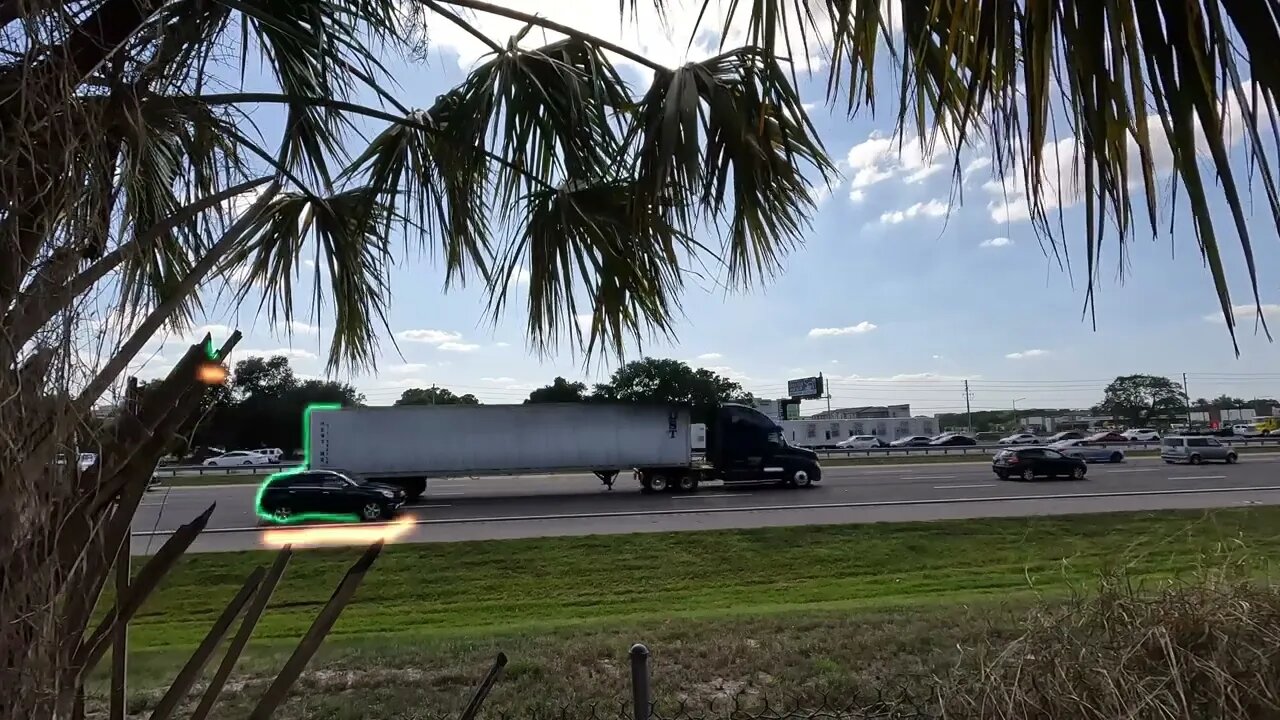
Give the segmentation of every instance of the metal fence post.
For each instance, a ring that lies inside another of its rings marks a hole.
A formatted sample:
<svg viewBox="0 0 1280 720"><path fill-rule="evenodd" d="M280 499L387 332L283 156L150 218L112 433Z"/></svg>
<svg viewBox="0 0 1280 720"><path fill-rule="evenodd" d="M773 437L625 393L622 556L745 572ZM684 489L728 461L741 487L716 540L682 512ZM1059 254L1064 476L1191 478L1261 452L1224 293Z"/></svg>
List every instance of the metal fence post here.
<svg viewBox="0 0 1280 720"><path fill-rule="evenodd" d="M640 643L635 643L630 650L631 673L633 692L633 720L649 720L651 713L650 673L648 663L650 653L647 647Z"/></svg>

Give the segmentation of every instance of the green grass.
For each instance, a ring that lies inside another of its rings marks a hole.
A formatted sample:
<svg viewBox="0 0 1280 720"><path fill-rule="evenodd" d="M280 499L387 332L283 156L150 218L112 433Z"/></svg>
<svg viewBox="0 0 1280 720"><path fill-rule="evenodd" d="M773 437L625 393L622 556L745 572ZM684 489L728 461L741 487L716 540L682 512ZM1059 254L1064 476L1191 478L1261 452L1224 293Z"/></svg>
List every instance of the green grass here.
<svg viewBox="0 0 1280 720"><path fill-rule="evenodd" d="M1258 558L1269 559L1280 549L1280 506L1207 512L1176 512L787 528L389 546L333 631L338 639L400 634L459 637L673 618L717 618L819 609L872 611L893 607L946 605L1069 586L1116 562L1128 563L1136 574L1166 575L1192 569L1202 555L1227 542L1243 541ZM195 644L253 566L270 562L269 551L193 555L184 560L137 618L131 635L137 649ZM305 551L295 557L255 637L269 639L298 638L357 554L354 548Z"/></svg>

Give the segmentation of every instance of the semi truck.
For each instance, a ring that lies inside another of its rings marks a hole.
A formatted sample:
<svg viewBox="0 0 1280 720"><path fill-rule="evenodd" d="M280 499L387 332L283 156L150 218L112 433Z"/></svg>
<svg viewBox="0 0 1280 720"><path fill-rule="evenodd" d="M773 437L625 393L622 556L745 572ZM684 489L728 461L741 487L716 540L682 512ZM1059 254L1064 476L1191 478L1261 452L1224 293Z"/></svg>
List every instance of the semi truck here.
<svg viewBox="0 0 1280 720"><path fill-rule="evenodd" d="M775 421L749 406L734 404L719 405L705 431L705 451L695 458L690 408L681 406L599 403L551 403L520 405L425 405L320 409L309 412L309 467L342 471L357 478L403 488L411 501L423 495L430 478L557 473L592 473L611 490L618 475L628 470L644 492L695 492L702 483L716 479L729 483L779 483L803 489L822 479L821 467L814 451L789 445Z"/></svg>

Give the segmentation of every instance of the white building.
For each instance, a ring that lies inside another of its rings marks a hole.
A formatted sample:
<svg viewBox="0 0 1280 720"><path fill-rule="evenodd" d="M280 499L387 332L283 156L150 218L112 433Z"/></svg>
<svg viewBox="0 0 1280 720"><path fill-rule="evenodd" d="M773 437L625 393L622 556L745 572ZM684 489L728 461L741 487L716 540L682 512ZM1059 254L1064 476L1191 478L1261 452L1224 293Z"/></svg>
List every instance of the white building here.
<svg viewBox="0 0 1280 720"><path fill-rule="evenodd" d="M788 444L801 447L832 447L843 440L856 435L872 435L889 442L903 437L920 436L933 436L938 434L938 424L934 417L905 417L849 420L845 419L814 419L785 420L779 422Z"/></svg>

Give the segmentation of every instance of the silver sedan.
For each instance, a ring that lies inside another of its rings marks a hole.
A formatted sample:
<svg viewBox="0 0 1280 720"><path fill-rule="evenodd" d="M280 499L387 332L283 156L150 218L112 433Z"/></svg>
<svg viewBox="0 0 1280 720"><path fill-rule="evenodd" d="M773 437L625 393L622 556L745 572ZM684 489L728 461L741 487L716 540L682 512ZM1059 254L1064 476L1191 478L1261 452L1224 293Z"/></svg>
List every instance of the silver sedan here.
<svg viewBox="0 0 1280 720"><path fill-rule="evenodd" d="M1077 439L1057 442L1049 446L1068 456L1077 458L1089 463L1120 463L1125 461L1125 453L1118 449L1104 446L1092 445L1086 441Z"/></svg>

